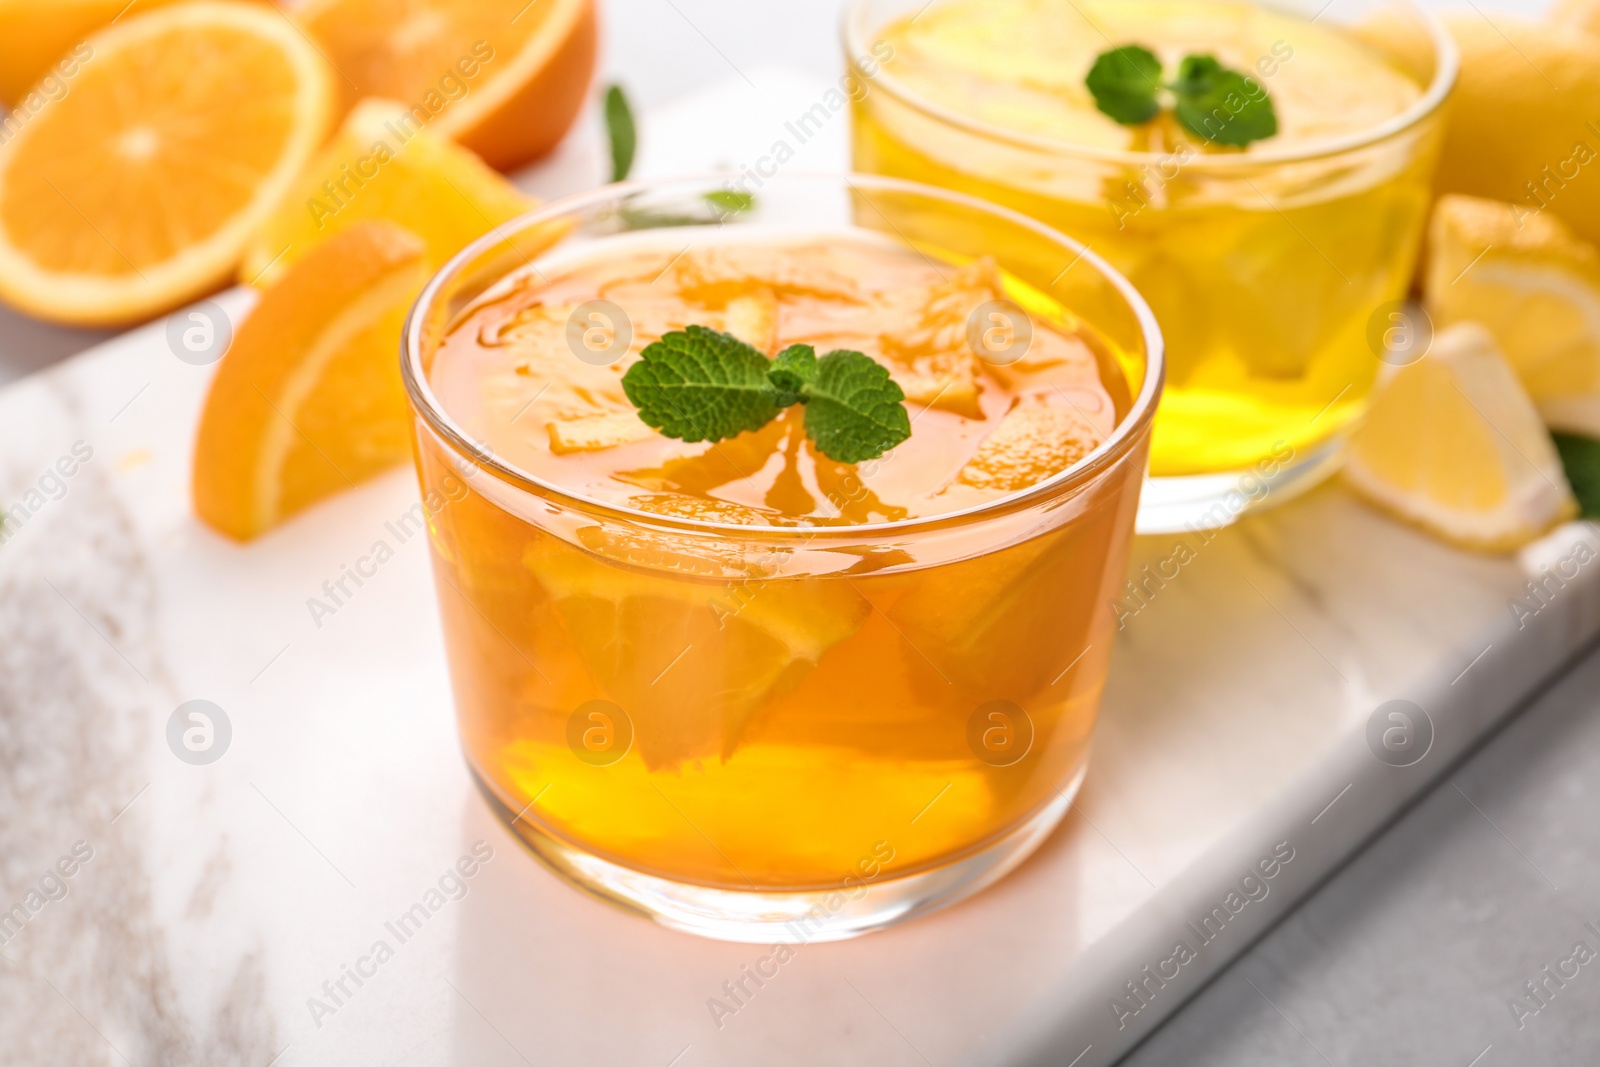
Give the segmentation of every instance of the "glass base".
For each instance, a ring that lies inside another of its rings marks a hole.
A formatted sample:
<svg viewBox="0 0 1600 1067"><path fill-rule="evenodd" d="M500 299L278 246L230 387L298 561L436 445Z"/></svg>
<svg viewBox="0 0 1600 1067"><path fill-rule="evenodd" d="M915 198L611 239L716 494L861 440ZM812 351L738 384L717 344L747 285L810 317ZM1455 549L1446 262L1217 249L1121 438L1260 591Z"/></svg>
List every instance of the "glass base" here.
<svg viewBox="0 0 1600 1067"><path fill-rule="evenodd" d="M853 938L932 911L979 892L1012 871L1040 845L1065 815L1083 780L1086 763L1050 803L981 850L942 867L844 889L786 891L744 891L676 882L600 859L550 835L512 810L474 767L473 776L495 813L543 863L583 890L674 929L717 940L774 945L835 941Z"/></svg>
<svg viewBox="0 0 1600 1067"><path fill-rule="evenodd" d="M1203 475L1147 477L1142 488L1135 532L1142 535L1213 529L1228 526L1247 513L1283 503L1317 486L1337 471L1341 463L1345 441L1342 435L1322 444L1317 449L1268 474L1257 468Z"/></svg>

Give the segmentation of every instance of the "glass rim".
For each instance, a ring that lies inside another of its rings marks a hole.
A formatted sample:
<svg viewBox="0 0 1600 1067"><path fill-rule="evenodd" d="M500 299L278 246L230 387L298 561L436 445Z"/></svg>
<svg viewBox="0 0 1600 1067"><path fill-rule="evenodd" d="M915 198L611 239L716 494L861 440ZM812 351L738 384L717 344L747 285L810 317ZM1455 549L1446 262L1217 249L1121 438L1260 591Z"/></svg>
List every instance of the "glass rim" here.
<svg viewBox="0 0 1600 1067"><path fill-rule="evenodd" d="M1185 171L1224 172L1256 166L1312 161L1365 148L1405 133L1438 112L1456 84L1460 63L1459 50L1439 16L1411 0L1387 0L1415 15L1427 27L1436 59L1433 77L1422 96L1403 112L1371 128L1294 147L1194 157L1184 164ZM869 77L862 73L867 83L931 118L981 137L1037 152L1127 166L1159 164L1173 153L1104 148L1051 139L984 123L934 103L897 82L883 63L877 73ZM858 57L868 53L870 46L862 16L870 0L849 0L843 13L840 30L847 66L853 74L858 68ZM1247 0L1259 6L1269 6L1262 0Z"/></svg>
<svg viewBox="0 0 1600 1067"><path fill-rule="evenodd" d="M1165 376L1164 338L1151 308L1127 279L1081 242L1020 212L961 193L902 179L852 173L797 172L766 181L782 183L834 183L859 193L861 187L926 196L996 216L1061 245L1072 255L1067 271L1083 260L1111 285L1132 312L1145 348L1145 374L1138 393L1107 439L1071 466L1033 485L967 508L887 522L832 525L788 526L718 522L660 514L589 497L517 467L476 443L439 402L422 366L424 322L444 291L481 257L526 231L608 201L620 201L631 195L677 187L697 191L728 188L729 174L709 172L695 175L612 183L552 201L498 226L462 249L430 278L407 313L400 346L402 379L412 410L444 444L485 473L519 491L580 513L678 532L767 541L843 541L972 525L1012 514L1092 482L1126 454L1153 421ZM520 266L497 275L485 292Z"/></svg>

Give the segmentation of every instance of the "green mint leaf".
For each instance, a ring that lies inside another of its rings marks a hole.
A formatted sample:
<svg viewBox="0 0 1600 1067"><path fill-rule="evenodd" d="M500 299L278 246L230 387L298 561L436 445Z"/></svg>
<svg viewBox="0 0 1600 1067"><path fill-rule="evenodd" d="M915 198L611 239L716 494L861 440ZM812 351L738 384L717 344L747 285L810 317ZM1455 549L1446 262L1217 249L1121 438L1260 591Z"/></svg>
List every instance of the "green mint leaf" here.
<svg viewBox="0 0 1600 1067"><path fill-rule="evenodd" d="M731 216L753 208L754 195L731 190L713 190L693 199L642 207L633 202L625 204L618 213L625 227L630 230L677 227L723 225Z"/></svg>
<svg viewBox="0 0 1600 1067"><path fill-rule="evenodd" d="M1217 144L1240 147L1277 134L1277 121L1272 101L1260 84L1241 73L1225 68L1211 55L1188 55L1181 62L1177 79L1171 86L1175 96L1175 116L1188 131Z"/></svg>
<svg viewBox="0 0 1600 1067"><path fill-rule="evenodd" d="M727 214L738 214L749 210L754 206L755 198L751 193L728 189L721 189L705 193L704 198L709 204Z"/></svg>
<svg viewBox="0 0 1600 1067"><path fill-rule="evenodd" d="M1085 83L1101 112L1123 125L1137 125L1151 120L1161 111L1157 93L1161 87L1161 63L1150 50L1138 45L1127 45L1099 54L1086 77Z"/></svg>
<svg viewBox="0 0 1600 1067"><path fill-rule="evenodd" d="M806 432L823 454L838 462L855 463L876 458L908 438L911 432L902 389L892 380L887 369L859 351L835 350L815 361L815 378L804 386Z"/></svg>
<svg viewBox="0 0 1600 1067"><path fill-rule="evenodd" d="M1208 54L1189 54L1181 61L1177 77L1170 87L1177 93L1202 93L1216 77L1227 71L1215 57Z"/></svg>
<svg viewBox="0 0 1600 1067"><path fill-rule="evenodd" d="M619 213L625 228L631 231L658 228L670 228L715 225L721 221L721 217L710 214L675 213L671 211L660 211L648 208L623 207Z"/></svg>
<svg viewBox="0 0 1600 1067"><path fill-rule="evenodd" d="M1580 505L1582 517L1589 519L1600 518L1600 440L1563 433L1554 433L1553 438L1564 467L1567 478Z"/></svg>
<svg viewBox="0 0 1600 1067"><path fill-rule="evenodd" d="M806 400L805 387L816 380L818 363L813 346L798 344L789 347L780 352L767 371L767 377L777 394L777 402L784 407Z"/></svg>
<svg viewBox="0 0 1600 1067"><path fill-rule="evenodd" d="M621 378L626 396L638 409L641 420L664 435L690 442L722 440L766 425L784 408L797 403L806 405L804 428L821 453L838 462L855 463L878 457L911 435L902 391L883 366L859 351L839 350L818 358L811 345L791 345L769 361L759 350L726 333L693 324L680 332L669 332L643 350L641 357Z"/></svg>
<svg viewBox="0 0 1600 1067"><path fill-rule="evenodd" d="M631 171L637 144L635 123L630 105L620 85L612 84L606 91L604 98L604 118L608 134L612 164L612 182L623 181Z"/></svg>
<svg viewBox="0 0 1600 1067"><path fill-rule="evenodd" d="M683 331L670 332L644 348L640 359L621 378L626 397L638 408L641 420L664 435L689 442L718 441L764 426L782 410L767 376L771 363L759 350L730 335L692 324Z"/></svg>

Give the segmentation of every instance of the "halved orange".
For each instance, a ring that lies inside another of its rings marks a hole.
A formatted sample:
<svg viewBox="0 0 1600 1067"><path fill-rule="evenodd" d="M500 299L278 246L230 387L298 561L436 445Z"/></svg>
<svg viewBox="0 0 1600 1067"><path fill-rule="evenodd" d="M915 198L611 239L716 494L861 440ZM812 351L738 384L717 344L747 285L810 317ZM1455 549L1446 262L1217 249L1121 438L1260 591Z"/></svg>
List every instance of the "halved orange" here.
<svg viewBox="0 0 1600 1067"><path fill-rule="evenodd" d="M224 283L252 231L304 166L330 126L334 99L327 64L281 11L251 3L193 0L122 20L87 40L93 57L78 67L68 92L16 121L17 132L0 146L0 297L32 314L75 324L114 324L140 320L184 303Z"/></svg>
<svg viewBox="0 0 1600 1067"><path fill-rule="evenodd" d="M175 0L74 0L0 0L0 103L16 108L40 79L52 71L65 82L74 77L79 60L90 57L79 47L91 33L113 22L133 18Z"/></svg>
<svg viewBox="0 0 1600 1067"><path fill-rule="evenodd" d="M247 541L306 507L410 456L410 418L399 370L398 346L405 315L427 277L427 247L421 239L388 222L368 221L351 227L314 249L267 292L239 330L212 383L201 418L193 464L193 499L196 513L212 527L236 539Z"/></svg>
<svg viewBox="0 0 1600 1067"><path fill-rule="evenodd" d="M346 109L362 97L377 96L400 101L408 110L411 122L457 140L500 170L508 170L548 152L559 142L583 105L595 64L596 30L593 0L311 0L295 12L340 72L339 86Z"/></svg>

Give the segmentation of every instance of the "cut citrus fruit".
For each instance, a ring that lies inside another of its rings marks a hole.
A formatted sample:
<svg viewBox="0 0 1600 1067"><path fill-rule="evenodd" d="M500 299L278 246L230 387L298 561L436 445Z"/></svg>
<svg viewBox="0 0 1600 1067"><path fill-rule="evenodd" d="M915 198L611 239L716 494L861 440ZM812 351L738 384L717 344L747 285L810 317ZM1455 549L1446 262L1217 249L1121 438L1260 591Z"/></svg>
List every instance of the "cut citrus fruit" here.
<svg viewBox="0 0 1600 1067"><path fill-rule="evenodd" d="M959 483L980 488L1011 492L1032 486L1064 470L1094 450L1100 443L1101 435L1087 418L1074 410L1071 401L1059 391L1024 394L985 439L958 476Z"/></svg>
<svg viewBox="0 0 1600 1067"><path fill-rule="evenodd" d="M538 799L537 815L589 840L604 840L610 849L658 869L694 862L705 878L716 878L731 886L791 886L821 871L851 872L873 849L873 839L853 836L864 812L906 812L909 821L937 794L941 819L925 818L901 830L894 843L899 855L949 854L983 834L996 809L993 780L972 758L928 761L887 758L872 764L858 748L754 742L742 746L737 757L704 773L687 772L668 779L654 773L632 752L601 774L563 775L551 789L552 769L571 765L572 756L566 746L517 737L498 753L519 795ZM842 722L839 733L853 739L881 724ZM807 802L798 804L793 792L773 786L779 781L806 782ZM924 722L912 722L901 733L921 736L930 732ZM815 720L799 719L808 741L814 740ZM739 797L739 819L729 818L728 797ZM706 827L717 843L713 847L696 827ZM823 715L838 709L806 709Z"/></svg>
<svg viewBox="0 0 1600 1067"><path fill-rule="evenodd" d="M1507 203L1447 195L1436 204L1430 232L1430 255L1425 288L1428 309L1436 326L1475 320L1487 328L1512 365L1549 427L1600 438L1600 252L1548 212L1535 214Z"/></svg>
<svg viewBox="0 0 1600 1067"><path fill-rule="evenodd" d="M729 301L720 328L756 348L769 357L776 356L779 319L779 306L776 294L770 289L759 289L753 292L735 297Z"/></svg>
<svg viewBox="0 0 1600 1067"><path fill-rule="evenodd" d="M551 451L560 454L585 451L596 451L648 439L654 432L635 412L618 411L606 413L581 416L566 420L547 423Z"/></svg>
<svg viewBox="0 0 1600 1067"><path fill-rule="evenodd" d="M727 245L692 248L681 256L673 267L674 280L679 293L710 304L764 288L783 294L847 300L860 299L860 286L849 275L834 268L825 250L813 255L793 255L774 262L771 253L755 245Z"/></svg>
<svg viewBox="0 0 1600 1067"><path fill-rule="evenodd" d="M0 297L33 314L75 324L113 324L138 320L181 304L225 282L250 234L305 165L329 126L333 96L325 61L283 14L263 5L195 0L119 21L86 42L94 55L77 69L68 92L28 116L0 149Z"/></svg>
<svg viewBox="0 0 1600 1067"><path fill-rule="evenodd" d="M353 227L317 248L267 291L240 329L216 373L202 414L194 458L193 496L196 513L210 525L235 539L249 540L303 508L409 457L411 424L396 355L405 314L426 279L426 247L420 239L389 223L371 221Z"/></svg>
<svg viewBox="0 0 1600 1067"><path fill-rule="evenodd" d="M240 281L269 286L294 262L321 242L362 220L381 219L395 222L421 237L427 245L429 264L436 269L467 244L494 227L528 211L535 203L468 151L427 130L409 133L403 124L404 108L390 101L368 99L355 108L336 135L318 153L251 240L240 268Z"/></svg>
<svg viewBox="0 0 1600 1067"><path fill-rule="evenodd" d="M1587 172L1599 146L1585 122L1600 114L1600 39L1574 26L1529 20L1498 12L1454 11L1440 15L1461 49L1461 69L1450 103L1450 117L1435 184L1438 193L1460 193L1510 201L1534 211L1544 205L1567 221L1583 238L1600 242L1600 181Z"/></svg>
<svg viewBox="0 0 1600 1067"><path fill-rule="evenodd" d="M1478 549L1510 550L1534 538L1578 510L1557 453L1529 398L1485 328L1466 322L1439 333L1426 357L1401 369L1377 391L1366 418L1351 440L1344 473L1348 482L1373 501L1451 542Z"/></svg>
<svg viewBox="0 0 1600 1067"><path fill-rule="evenodd" d="M552 150L569 128L585 101L595 61L596 31L593 0L311 0L296 12L343 76L339 83L347 108L363 97L376 96L404 102L411 130L422 126L467 146L500 170L508 170Z"/></svg>
<svg viewBox="0 0 1600 1067"><path fill-rule="evenodd" d="M75 76L77 61L92 59L93 51L82 47L90 34L114 22L122 22L177 0L63 0L0 0L0 104L17 107L35 85L51 73L65 82ZM46 100L53 91L53 86L44 86Z"/></svg>
<svg viewBox="0 0 1600 1067"><path fill-rule="evenodd" d="M1552 21L1563 26L1576 28L1592 34L1600 34L1600 3L1595 0L1557 0L1550 7L1548 14Z"/></svg>
<svg viewBox="0 0 1600 1067"><path fill-rule="evenodd" d="M980 418L977 356L968 341L969 320L979 306L997 299L1003 291L994 259L985 256L956 271L953 275L921 292L913 290L892 293L886 303L885 314L903 320L904 326L883 332L879 340L884 355L891 361L893 374L908 400Z"/></svg>
<svg viewBox="0 0 1600 1067"><path fill-rule="evenodd" d="M126 20L177 0L100 0L0 0L0 104L18 108L40 81L53 74L64 83L74 78L78 64L93 57L93 50L86 47L86 37L112 23ZM46 84L41 95L48 100L54 87Z"/></svg>
<svg viewBox="0 0 1600 1067"><path fill-rule="evenodd" d="M853 634L870 612L870 605L843 579L728 579L727 562L690 553L695 540L640 532L593 537L587 545L619 560L614 563L545 534L529 543L523 560L546 589L582 661L597 684L629 714L635 726L638 750L648 768L673 767L687 760L727 757L737 745L748 718L764 701L793 689L829 648Z"/></svg>
<svg viewBox="0 0 1600 1067"><path fill-rule="evenodd" d="M996 695L1019 701L1039 691L1085 648L1090 621L1085 617L1078 626L1064 627L1050 593L1080 586L1085 577L1072 539L1047 534L992 553L900 578L892 577L875 588L889 590L903 584L905 593L879 592L872 597L914 651L910 655L935 665L941 675L964 693ZM1107 594L1115 584L1109 578L1105 580Z"/></svg>

